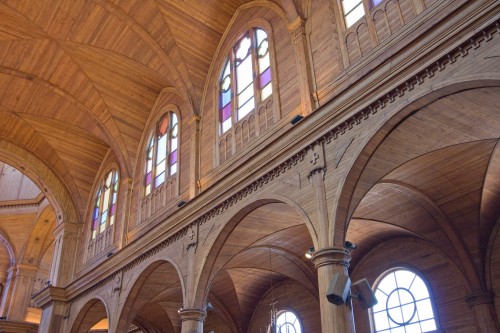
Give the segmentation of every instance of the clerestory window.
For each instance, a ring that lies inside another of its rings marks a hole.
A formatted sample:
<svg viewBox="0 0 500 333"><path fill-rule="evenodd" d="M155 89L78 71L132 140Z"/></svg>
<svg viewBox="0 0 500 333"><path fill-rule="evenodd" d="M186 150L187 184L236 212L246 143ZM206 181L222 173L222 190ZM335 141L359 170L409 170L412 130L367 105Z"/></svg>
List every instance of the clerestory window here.
<svg viewBox="0 0 500 333"><path fill-rule="evenodd" d="M100 185L96 193L94 206L92 216L92 232L91 236L93 240L100 234L115 223L117 203L118 187L118 182L119 178L118 173L115 169L113 169L107 173Z"/></svg>
<svg viewBox="0 0 500 333"><path fill-rule="evenodd" d="M259 28L253 28L245 33L243 37L239 39L229 53L228 57L224 64L220 75L219 84L219 111L220 133L223 134L232 128L233 124L239 121L252 112L257 104L272 95L271 72L268 37L265 31Z"/></svg>
<svg viewBox="0 0 500 333"><path fill-rule="evenodd" d="M412 271L400 268L391 271L385 274L378 284L375 293L378 302L372 309L372 316L375 328L375 332L394 333L410 333L431 332L437 329L436 322L433 310L433 302L430 296L427 286L421 277Z"/></svg>
<svg viewBox="0 0 500 333"><path fill-rule="evenodd" d="M179 127L177 115L173 112L166 112L158 121L155 127L150 133L146 150L146 158L144 182L145 191L145 195L150 194L152 190L161 186L167 178L176 174L178 167L178 163Z"/></svg>

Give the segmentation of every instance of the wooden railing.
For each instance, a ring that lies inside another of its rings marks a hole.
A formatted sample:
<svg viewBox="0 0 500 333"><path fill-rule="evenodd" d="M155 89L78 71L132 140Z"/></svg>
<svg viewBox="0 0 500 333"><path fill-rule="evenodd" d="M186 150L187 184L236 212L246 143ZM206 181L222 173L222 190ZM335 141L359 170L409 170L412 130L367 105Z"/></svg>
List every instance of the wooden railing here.
<svg viewBox="0 0 500 333"><path fill-rule="evenodd" d="M101 253L112 245L113 241L113 232L114 228L112 226L107 228L104 232L97 235L95 239L90 240L87 249L85 260L87 262Z"/></svg>
<svg viewBox="0 0 500 333"><path fill-rule="evenodd" d="M249 114L235 124L232 129L219 138L218 144L219 164L222 164L228 160L239 151L243 150L246 146L270 127L276 120L274 118L273 101L272 96L257 105L254 111Z"/></svg>
<svg viewBox="0 0 500 333"><path fill-rule="evenodd" d="M167 179L161 186L155 189L148 195L143 198L141 204L141 222L145 221L170 203L173 202L176 197L178 197L178 182L177 173Z"/></svg>
<svg viewBox="0 0 500 333"><path fill-rule="evenodd" d="M372 49L384 41L417 17L424 10L439 0L387 0L373 8L358 22L345 31L344 41L344 45L350 65L351 65L364 56Z"/></svg>

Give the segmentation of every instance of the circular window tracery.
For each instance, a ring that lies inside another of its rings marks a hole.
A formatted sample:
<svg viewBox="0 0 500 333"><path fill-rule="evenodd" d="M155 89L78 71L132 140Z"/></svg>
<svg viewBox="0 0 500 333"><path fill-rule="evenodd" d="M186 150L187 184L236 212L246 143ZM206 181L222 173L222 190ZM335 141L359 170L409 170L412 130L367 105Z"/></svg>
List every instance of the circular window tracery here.
<svg viewBox="0 0 500 333"><path fill-rule="evenodd" d="M385 275L378 285L375 292L378 302L372 309L375 332L396 333L431 332L437 329L430 297L427 287L421 277L409 270L405 269L397 269Z"/></svg>
<svg viewBox="0 0 500 333"><path fill-rule="evenodd" d="M277 316L276 323L276 333L302 333L301 325L299 320L295 313L290 311L284 311Z"/></svg>

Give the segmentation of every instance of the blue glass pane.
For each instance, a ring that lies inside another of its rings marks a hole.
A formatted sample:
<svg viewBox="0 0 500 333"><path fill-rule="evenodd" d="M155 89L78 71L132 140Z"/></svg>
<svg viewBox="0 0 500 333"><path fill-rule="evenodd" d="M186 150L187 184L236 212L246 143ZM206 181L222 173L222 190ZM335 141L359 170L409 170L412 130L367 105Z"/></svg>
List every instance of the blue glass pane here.
<svg viewBox="0 0 500 333"><path fill-rule="evenodd" d="M227 105L227 104L231 102L231 91L229 90L225 91L227 92L222 92L221 95L221 106L223 107Z"/></svg>

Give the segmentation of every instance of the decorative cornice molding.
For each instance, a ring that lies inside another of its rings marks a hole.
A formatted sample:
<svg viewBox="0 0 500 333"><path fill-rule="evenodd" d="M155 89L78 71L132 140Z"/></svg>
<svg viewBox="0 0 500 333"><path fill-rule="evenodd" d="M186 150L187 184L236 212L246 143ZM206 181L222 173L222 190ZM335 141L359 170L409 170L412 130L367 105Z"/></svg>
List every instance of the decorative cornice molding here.
<svg viewBox="0 0 500 333"><path fill-rule="evenodd" d="M32 199L24 199L16 200L4 201L0 202L0 210L15 209L22 209L37 208L41 206L45 197L45 195L41 192L38 196Z"/></svg>
<svg viewBox="0 0 500 333"><path fill-rule="evenodd" d="M500 33L500 18L486 27L456 47L422 70L347 119L343 121L309 144L296 152L290 157L232 195L177 231L172 235L134 259L130 262L69 300L71 304L115 280L117 274L128 271L137 266L141 263L177 241L187 234L189 229L196 225L199 226L225 211L244 198L280 176L305 159L305 158L315 145L329 144L370 117L413 90L427 80L433 78L436 72L441 72L456 62L458 58L468 56L470 49L477 49L493 39L494 35Z"/></svg>
<svg viewBox="0 0 500 333"><path fill-rule="evenodd" d="M36 295L31 296L35 304L43 310L54 304L59 305L67 304L67 297L64 288L49 286L39 291Z"/></svg>

